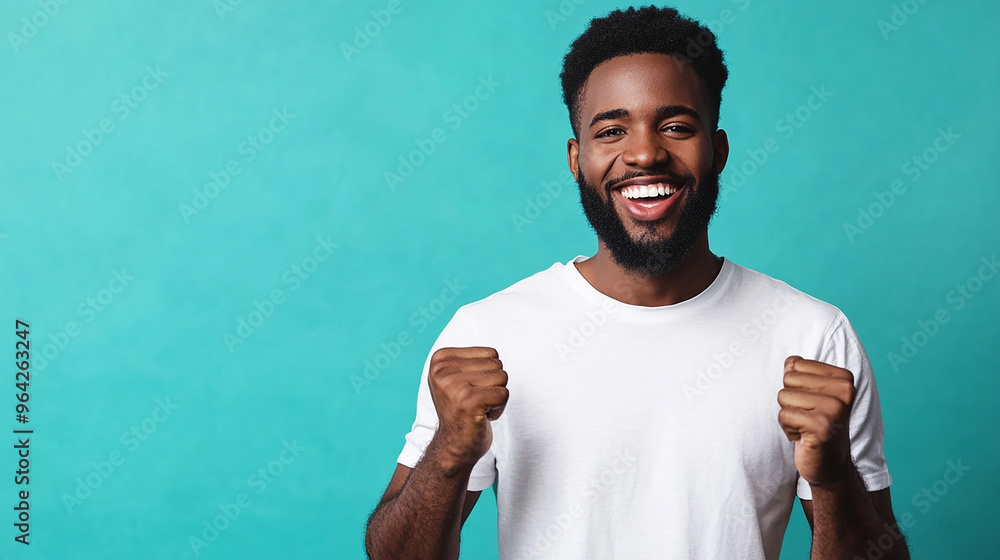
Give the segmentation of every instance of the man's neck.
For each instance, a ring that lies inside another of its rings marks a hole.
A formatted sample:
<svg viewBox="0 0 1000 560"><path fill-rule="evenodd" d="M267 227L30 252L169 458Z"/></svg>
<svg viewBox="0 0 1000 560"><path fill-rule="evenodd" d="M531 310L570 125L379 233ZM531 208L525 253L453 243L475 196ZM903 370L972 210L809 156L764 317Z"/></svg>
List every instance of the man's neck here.
<svg viewBox="0 0 1000 560"><path fill-rule="evenodd" d="M599 241L599 248L596 256L576 265L581 274L595 289L608 296L627 304L649 307L671 305L690 299L701 293L715 280L722 268L723 260L710 252L706 231L697 241L681 264L673 270L654 276L630 272L614 261L604 243Z"/></svg>

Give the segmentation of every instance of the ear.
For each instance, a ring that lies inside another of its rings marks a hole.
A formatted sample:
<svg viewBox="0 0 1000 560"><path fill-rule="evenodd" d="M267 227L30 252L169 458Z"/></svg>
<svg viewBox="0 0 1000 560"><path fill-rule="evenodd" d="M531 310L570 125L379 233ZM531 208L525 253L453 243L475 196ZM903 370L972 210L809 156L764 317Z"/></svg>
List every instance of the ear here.
<svg viewBox="0 0 1000 560"><path fill-rule="evenodd" d="M712 133L712 141L714 160L717 173L721 173L725 167L727 162L730 148L728 141L728 136L724 130L720 129Z"/></svg>
<svg viewBox="0 0 1000 560"><path fill-rule="evenodd" d="M576 180L579 180L579 142L574 138L570 138L567 142L567 155L569 167Z"/></svg>

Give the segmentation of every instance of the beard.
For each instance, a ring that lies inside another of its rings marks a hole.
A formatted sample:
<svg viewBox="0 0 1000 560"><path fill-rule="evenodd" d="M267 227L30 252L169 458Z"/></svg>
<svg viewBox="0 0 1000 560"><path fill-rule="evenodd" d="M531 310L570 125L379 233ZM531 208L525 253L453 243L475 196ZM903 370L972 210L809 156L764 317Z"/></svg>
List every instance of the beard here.
<svg viewBox="0 0 1000 560"><path fill-rule="evenodd" d="M602 188L607 196L607 200L601 198L598 187L587 182L581 169L577 182L580 190L581 204L591 226L599 238L608 248L612 259L629 272L644 275L655 276L676 269L684 260L717 211L719 190L719 173L711 170L697 180L690 174L678 176L686 190L686 197L674 232L663 238L656 238L656 231L668 218L645 222L636 222L643 229L636 240L630 235L615 208L610 186L631 178L661 173L632 174L606 182Z"/></svg>

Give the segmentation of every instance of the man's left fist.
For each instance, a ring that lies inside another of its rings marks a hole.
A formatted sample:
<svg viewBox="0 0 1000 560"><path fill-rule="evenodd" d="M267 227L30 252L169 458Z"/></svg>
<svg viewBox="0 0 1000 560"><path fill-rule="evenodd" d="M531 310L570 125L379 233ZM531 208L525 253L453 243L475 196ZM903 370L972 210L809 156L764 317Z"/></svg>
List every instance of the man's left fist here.
<svg viewBox="0 0 1000 560"><path fill-rule="evenodd" d="M799 474L813 486L823 486L838 483L845 479L852 466L849 431L850 414L855 395L854 376L850 371L818 361L804 359L799 356L789 356L784 363L784 388L778 392L778 401L781 407L778 417L779 423L789 440L795 442L794 461Z"/></svg>

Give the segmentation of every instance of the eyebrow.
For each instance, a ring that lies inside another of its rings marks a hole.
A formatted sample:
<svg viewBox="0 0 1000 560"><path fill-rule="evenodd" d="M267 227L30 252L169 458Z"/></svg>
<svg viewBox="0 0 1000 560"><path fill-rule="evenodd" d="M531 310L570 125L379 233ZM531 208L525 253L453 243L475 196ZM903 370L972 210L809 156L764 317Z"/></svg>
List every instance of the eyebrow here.
<svg viewBox="0 0 1000 560"><path fill-rule="evenodd" d="M680 105L670 105L666 106L661 106L656 109L657 117L661 119L670 118L679 115L686 115L694 118L700 120L701 118L698 112L688 106ZM588 127L592 127L599 122L608 120L612 120L628 118L630 114L628 110L623 108L616 108L596 114Z"/></svg>

